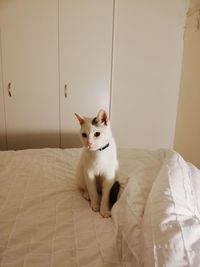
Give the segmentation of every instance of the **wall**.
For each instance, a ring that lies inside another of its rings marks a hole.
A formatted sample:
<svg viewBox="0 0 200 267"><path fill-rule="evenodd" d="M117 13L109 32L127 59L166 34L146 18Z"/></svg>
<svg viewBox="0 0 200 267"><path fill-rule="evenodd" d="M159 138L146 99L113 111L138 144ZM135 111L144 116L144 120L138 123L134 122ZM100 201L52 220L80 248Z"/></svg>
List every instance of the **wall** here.
<svg viewBox="0 0 200 267"><path fill-rule="evenodd" d="M2 150L6 149L6 141L5 124L4 108L3 93L3 87L2 89L3 83L2 79L1 56L1 41L0 43L0 150ZM1 34L0 36L1 38Z"/></svg>
<svg viewBox="0 0 200 267"><path fill-rule="evenodd" d="M200 77L199 73L200 67L200 1L191 1L191 11L188 15L185 34L184 48L183 63L182 72L181 87L177 120L176 133L174 146L177 151L182 154L185 159L193 163L200 168L200 117L199 119L200 111ZM196 10L194 6L198 4L198 8ZM199 22L199 28L197 27Z"/></svg>
<svg viewBox="0 0 200 267"><path fill-rule="evenodd" d="M111 120L113 130L117 143L118 147L129 147L150 148L173 147L178 97L183 45L183 32L185 20L185 15L188 4L188 0L170 0L166 1L154 0L150 1L146 0L115 0L113 47L112 81ZM2 102L0 103L0 117L4 113ZM1 130L4 136L4 123L2 123Z"/></svg>
<svg viewBox="0 0 200 267"><path fill-rule="evenodd" d="M112 125L113 130L118 146L123 147L155 148L162 147L172 148L174 140L175 124L180 83L180 76L182 59L183 43L183 34L185 22L185 16L188 6L188 0L172 0L166 1L154 0L150 1L146 0L137 1L127 0L115 0L115 15L113 67L112 96L112 107L111 111Z"/></svg>

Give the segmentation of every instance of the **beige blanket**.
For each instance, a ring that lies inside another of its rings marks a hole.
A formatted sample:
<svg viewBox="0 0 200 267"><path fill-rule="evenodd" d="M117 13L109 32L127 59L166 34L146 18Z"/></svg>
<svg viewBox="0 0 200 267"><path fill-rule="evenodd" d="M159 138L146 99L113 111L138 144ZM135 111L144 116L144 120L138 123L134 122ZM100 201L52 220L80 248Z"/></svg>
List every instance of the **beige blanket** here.
<svg viewBox="0 0 200 267"><path fill-rule="evenodd" d="M200 261L198 250L200 243L200 208L200 173L194 166L187 164L176 152L164 150L151 151L128 149L119 150L120 173L119 178L122 184L122 191L119 199L112 209L112 218L106 219L91 210L87 201L83 198L77 189L74 174L81 149L45 149L0 152L0 267L104 267L169 266L193 266Z"/></svg>

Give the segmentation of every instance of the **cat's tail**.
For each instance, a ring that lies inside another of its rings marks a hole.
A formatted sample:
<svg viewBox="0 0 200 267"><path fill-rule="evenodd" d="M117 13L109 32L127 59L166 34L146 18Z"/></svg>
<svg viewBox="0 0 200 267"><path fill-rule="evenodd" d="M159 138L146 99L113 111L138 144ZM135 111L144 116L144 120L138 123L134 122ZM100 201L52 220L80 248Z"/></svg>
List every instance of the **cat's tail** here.
<svg viewBox="0 0 200 267"><path fill-rule="evenodd" d="M117 201L118 195L120 188L120 183L117 181L115 181L115 182L111 188L109 196L109 208L111 209L112 207L115 203Z"/></svg>

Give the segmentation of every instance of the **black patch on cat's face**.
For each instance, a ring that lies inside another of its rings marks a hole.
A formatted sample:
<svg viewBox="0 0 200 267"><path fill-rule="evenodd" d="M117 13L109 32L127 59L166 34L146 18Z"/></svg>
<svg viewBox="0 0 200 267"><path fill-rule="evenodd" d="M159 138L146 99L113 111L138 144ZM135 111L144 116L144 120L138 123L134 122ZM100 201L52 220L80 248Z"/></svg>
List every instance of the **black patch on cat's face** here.
<svg viewBox="0 0 200 267"><path fill-rule="evenodd" d="M97 126L98 124L97 117L95 117L92 121L92 123L91 121L92 125Z"/></svg>

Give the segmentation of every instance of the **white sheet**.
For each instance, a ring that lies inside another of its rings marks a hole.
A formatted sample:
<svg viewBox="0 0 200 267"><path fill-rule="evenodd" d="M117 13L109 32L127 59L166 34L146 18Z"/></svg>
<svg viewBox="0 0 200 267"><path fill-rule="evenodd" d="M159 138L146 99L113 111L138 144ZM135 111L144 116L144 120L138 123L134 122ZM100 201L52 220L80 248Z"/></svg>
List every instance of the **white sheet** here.
<svg viewBox="0 0 200 267"><path fill-rule="evenodd" d="M123 187L120 198L113 208L112 213L112 218L105 219L90 209L87 201L82 198L74 180L74 172L81 149L37 149L32 150L0 152L0 266L46 267L79 266L95 267L130 266L199 266L200 256L198 251L200 239L199 208L200 177L199 170L187 163L176 152L165 150L152 151L129 149L119 149L120 172L119 177Z"/></svg>
<svg viewBox="0 0 200 267"><path fill-rule="evenodd" d="M130 179L125 189L120 198L114 207L112 213L115 224L117 241L122 260L125 266L145 266L149 267L154 266L158 267L165 266L167 267L200 266L200 171L191 164L184 161L180 155L172 151L164 150L151 152L130 150L128 158L133 158L132 163L133 169L127 168Z"/></svg>
<svg viewBox="0 0 200 267"><path fill-rule="evenodd" d="M176 153L168 152L161 169L154 183L147 202L144 218L143 234L144 238L144 262L146 266L157 266L176 267L191 266L195 267L200 266L200 171L191 164L187 163Z"/></svg>

